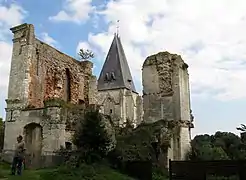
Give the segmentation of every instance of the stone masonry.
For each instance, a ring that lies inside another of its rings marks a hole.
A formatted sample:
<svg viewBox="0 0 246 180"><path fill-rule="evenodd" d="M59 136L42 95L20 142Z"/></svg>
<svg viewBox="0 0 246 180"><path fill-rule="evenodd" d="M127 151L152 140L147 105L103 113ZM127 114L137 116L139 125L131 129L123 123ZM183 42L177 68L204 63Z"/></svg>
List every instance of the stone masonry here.
<svg viewBox="0 0 246 180"><path fill-rule="evenodd" d="M126 57L120 37L116 34L115 34L107 56L98 79L98 84L97 88L98 92L98 103L101 107L101 112L110 116L113 117L115 124L122 126L127 120L136 126L142 122L142 113L143 115L142 106L142 99L140 95L136 91L134 83Z"/></svg>
<svg viewBox="0 0 246 180"><path fill-rule="evenodd" d="M46 105L45 102L52 99L59 99L74 104L82 104L85 106L95 103L94 94L96 91L96 85L95 78L92 74L92 70L93 64L89 61L82 61L80 62L44 43L35 37L34 30L34 26L30 24L23 24L11 29L14 35L13 42L13 50L10 74L6 114L6 122L4 148L6 159L10 160L13 152L16 141L16 137L20 134L24 136L31 159L35 156L35 161L40 161L44 156L52 155L54 151L67 144L71 144L71 131L66 130L66 119L62 118L62 111L61 107L54 105Z"/></svg>
<svg viewBox="0 0 246 180"><path fill-rule="evenodd" d="M52 158L56 151L62 146L69 149L73 148L71 141L74 124L79 117L83 114L83 109L92 106L100 107L101 112L112 117L114 125L123 125L128 119L136 126L143 122L146 123L152 123L161 120L177 122L176 128L174 128L171 139L171 145L166 156L165 161L169 159L181 160L185 158L185 155L190 145L190 130L192 127L192 119L190 104L189 77L187 70L188 66L179 55L163 52L147 57L143 65L142 73L143 85L143 96L141 97L136 90L121 42L120 38L116 33L104 64L98 80L92 73L93 62L87 61L79 61L59 51L36 38L34 32L34 26L30 24L23 24L10 29L14 33L13 44L13 49L10 74L6 113L4 148L4 159L11 162L15 146L17 135L23 135L26 143L30 162L28 163L33 167L46 166L53 162ZM62 107L61 102L79 107L73 110Z"/></svg>
<svg viewBox="0 0 246 180"><path fill-rule="evenodd" d="M143 121L146 123L152 123L160 120L175 121L177 125L174 129L172 135L171 142L171 146L168 151L168 159L177 160L181 160L185 159L186 154L190 146L192 122L193 121L191 113L190 104L190 95L189 84L188 65L183 61L181 57L175 54L171 54L168 52L161 52L148 57L143 64L142 76L143 82L143 102L144 116Z"/></svg>

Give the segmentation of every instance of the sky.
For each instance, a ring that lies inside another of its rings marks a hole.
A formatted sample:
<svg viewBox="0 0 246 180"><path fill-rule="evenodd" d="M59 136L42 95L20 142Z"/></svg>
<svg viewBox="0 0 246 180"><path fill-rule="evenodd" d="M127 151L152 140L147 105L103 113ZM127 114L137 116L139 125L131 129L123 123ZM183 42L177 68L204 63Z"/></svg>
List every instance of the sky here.
<svg viewBox="0 0 246 180"><path fill-rule="evenodd" d="M246 122L246 37L245 33L246 27L246 0L240 0L150 0L52 0L34 1L30 0L0 0L0 117L5 117L5 100L7 96L7 91L12 49L12 34L9 28L24 23L34 24L36 37L73 57L78 58L77 51L81 48L91 49L95 53L93 73L98 76L118 25L120 35L137 90L142 92L141 67L147 56L161 51L167 51L180 55L189 66L191 97L191 107L195 118L194 123L195 127L192 131L193 136L199 134L211 134L217 131L228 131L239 134L235 128Z"/></svg>

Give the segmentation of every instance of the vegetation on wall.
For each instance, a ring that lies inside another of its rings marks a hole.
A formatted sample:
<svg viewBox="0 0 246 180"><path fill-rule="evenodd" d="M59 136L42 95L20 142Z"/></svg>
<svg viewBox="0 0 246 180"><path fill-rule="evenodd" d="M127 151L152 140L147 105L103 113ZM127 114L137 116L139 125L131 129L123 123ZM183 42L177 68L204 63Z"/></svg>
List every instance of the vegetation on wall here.
<svg viewBox="0 0 246 180"><path fill-rule="evenodd" d="M80 49L78 54L81 61L82 60L88 60L94 58L94 54L91 50L85 49Z"/></svg>
<svg viewBox="0 0 246 180"><path fill-rule="evenodd" d="M74 134L73 142L78 148L76 156L70 156L66 164L69 168L73 167L76 169L85 163L87 164L102 163L108 162L110 166L115 168L121 171L126 173L124 166L126 162L137 161L152 161L156 154L155 150L152 145L152 142L155 141L156 137L159 133L161 128L167 126L167 124L164 120L153 124L144 124L139 126L138 128L134 129L130 122L126 122L124 128L117 128L117 136L116 138L117 142L116 146L113 150L108 153L108 147L112 142L108 135L107 131L104 125L102 115L96 110L86 110L85 115L77 124L77 128ZM158 179L162 179L163 175L161 171L155 170L154 176ZM169 143L164 145L168 148Z"/></svg>
<svg viewBox="0 0 246 180"><path fill-rule="evenodd" d="M44 103L45 107L59 107L63 108L76 109L84 109L84 105L74 104L73 104L69 102L67 102L60 98L51 98L47 100Z"/></svg>

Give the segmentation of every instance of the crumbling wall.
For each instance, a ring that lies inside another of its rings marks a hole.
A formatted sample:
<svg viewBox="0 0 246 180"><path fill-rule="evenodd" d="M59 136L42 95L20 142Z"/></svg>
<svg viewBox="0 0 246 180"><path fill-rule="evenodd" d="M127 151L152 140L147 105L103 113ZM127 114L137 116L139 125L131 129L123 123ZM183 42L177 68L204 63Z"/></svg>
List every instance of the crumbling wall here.
<svg viewBox="0 0 246 180"><path fill-rule="evenodd" d="M75 121L79 118L80 114L69 111L61 106L54 104L47 107L47 102L54 99L68 104L88 106L90 104L95 102L93 96L96 91L92 74L92 68L93 64L89 61L84 61L80 62L35 38L34 30L34 26L30 24L24 24L11 28L14 35L13 40L13 51L11 63L11 68L9 82L9 88L6 112L6 121L4 145L4 152L9 152L10 155L14 150L14 145L17 135L24 134L24 127L31 123L39 124L42 128L43 133L42 148L42 155L47 156L53 154L54 150L59 149L61 145L64 145L68 138L67 127L67 119L71 119ZM71 132L71 128L68 131Z"/></svg>
<svg viewBox="0 0 246 180"><path fill-rule="evenodd" d="M84 61L80 62L62 53L37 39L35 41L35 50L36 48L35 57L37 57L33 59L32 68L33 70L31 74L31 85L29 89L29 95L30 105L36 107L42 106L43 101L53 98L58 98L76 104L82 103L89 104L89 90L90 78L92 75L92 63L88 61Z"/></svg>
<svg viewBox="0 0 246 180"><path fill-rule="evenodd" d="M151 123L158 121L162 119L176 122L176 129L171 140L171 146L168 153L169 158L174 159L184 159L185 154L189 147L190 139L190 129L192 126L192 119L190 107L190 97L189 84L188 65L184 62L180 56L166 52L161 52L147 57L143 65L143 70L142 74L143 82L143 102L144 118L144 122Z"/></svg>
<svg viewBox="0 0 246 180"><path fill-rule="evenodd" d="M30 108L39 108L43 107L43 102L51 98L59 98L72 103L77 104L82 103L89 104L89 90L93 64L89 61L84 61L80 62L35 38L34 29L33 25L25 24L18 26L11 29L14 34L14 40L12 61L11 68L9 88L9 100L17 100L22 101L22 105Z"/></svg>
<svg viewBox="0 0 246 180"><path fill-rule="evenodd" d="M143 75L142 73L143 79L143 98L144 120L146 122L153 122L161 119L165 119L174 120L174 106L173 102L174 87L173 89L174 84L173 79L175 75L174 66L173 55L167 52L163 52L147 57L143 65Z"/></svg>

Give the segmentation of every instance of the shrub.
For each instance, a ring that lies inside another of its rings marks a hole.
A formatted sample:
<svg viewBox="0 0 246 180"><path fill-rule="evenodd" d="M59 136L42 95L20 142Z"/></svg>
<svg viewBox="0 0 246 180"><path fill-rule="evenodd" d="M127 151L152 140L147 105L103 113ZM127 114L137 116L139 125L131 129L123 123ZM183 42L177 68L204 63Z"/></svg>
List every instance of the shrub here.
<svg viewBox="0 0 246 180"><path fill-rule="evenodd" d="M61 166L59 169L43 172L40 175L41 179L48 180L50 179L55 180L65 179L68 180L78 180L76 179L90 180L94 179L99 180L133 180L133 179L125 175L121 174L114 170L110 169L110 168L103 165L97 164L85 165L87 164L81 164L80 167L76 168L72 168L67 166Z"/></svg>
<svg viewBox="0 0 246 180"><path fill-rule="evenodd" d="M77 129L75 131L73 138L73 142L81 152L81 155L87 163L92 163L96 161L98 161L105 157L108 151L108 148L110 144L110 139L108 136L102 116L99 112L98 110L88 110L85 114L84 118L81 118L77 125Z"/></svg>

